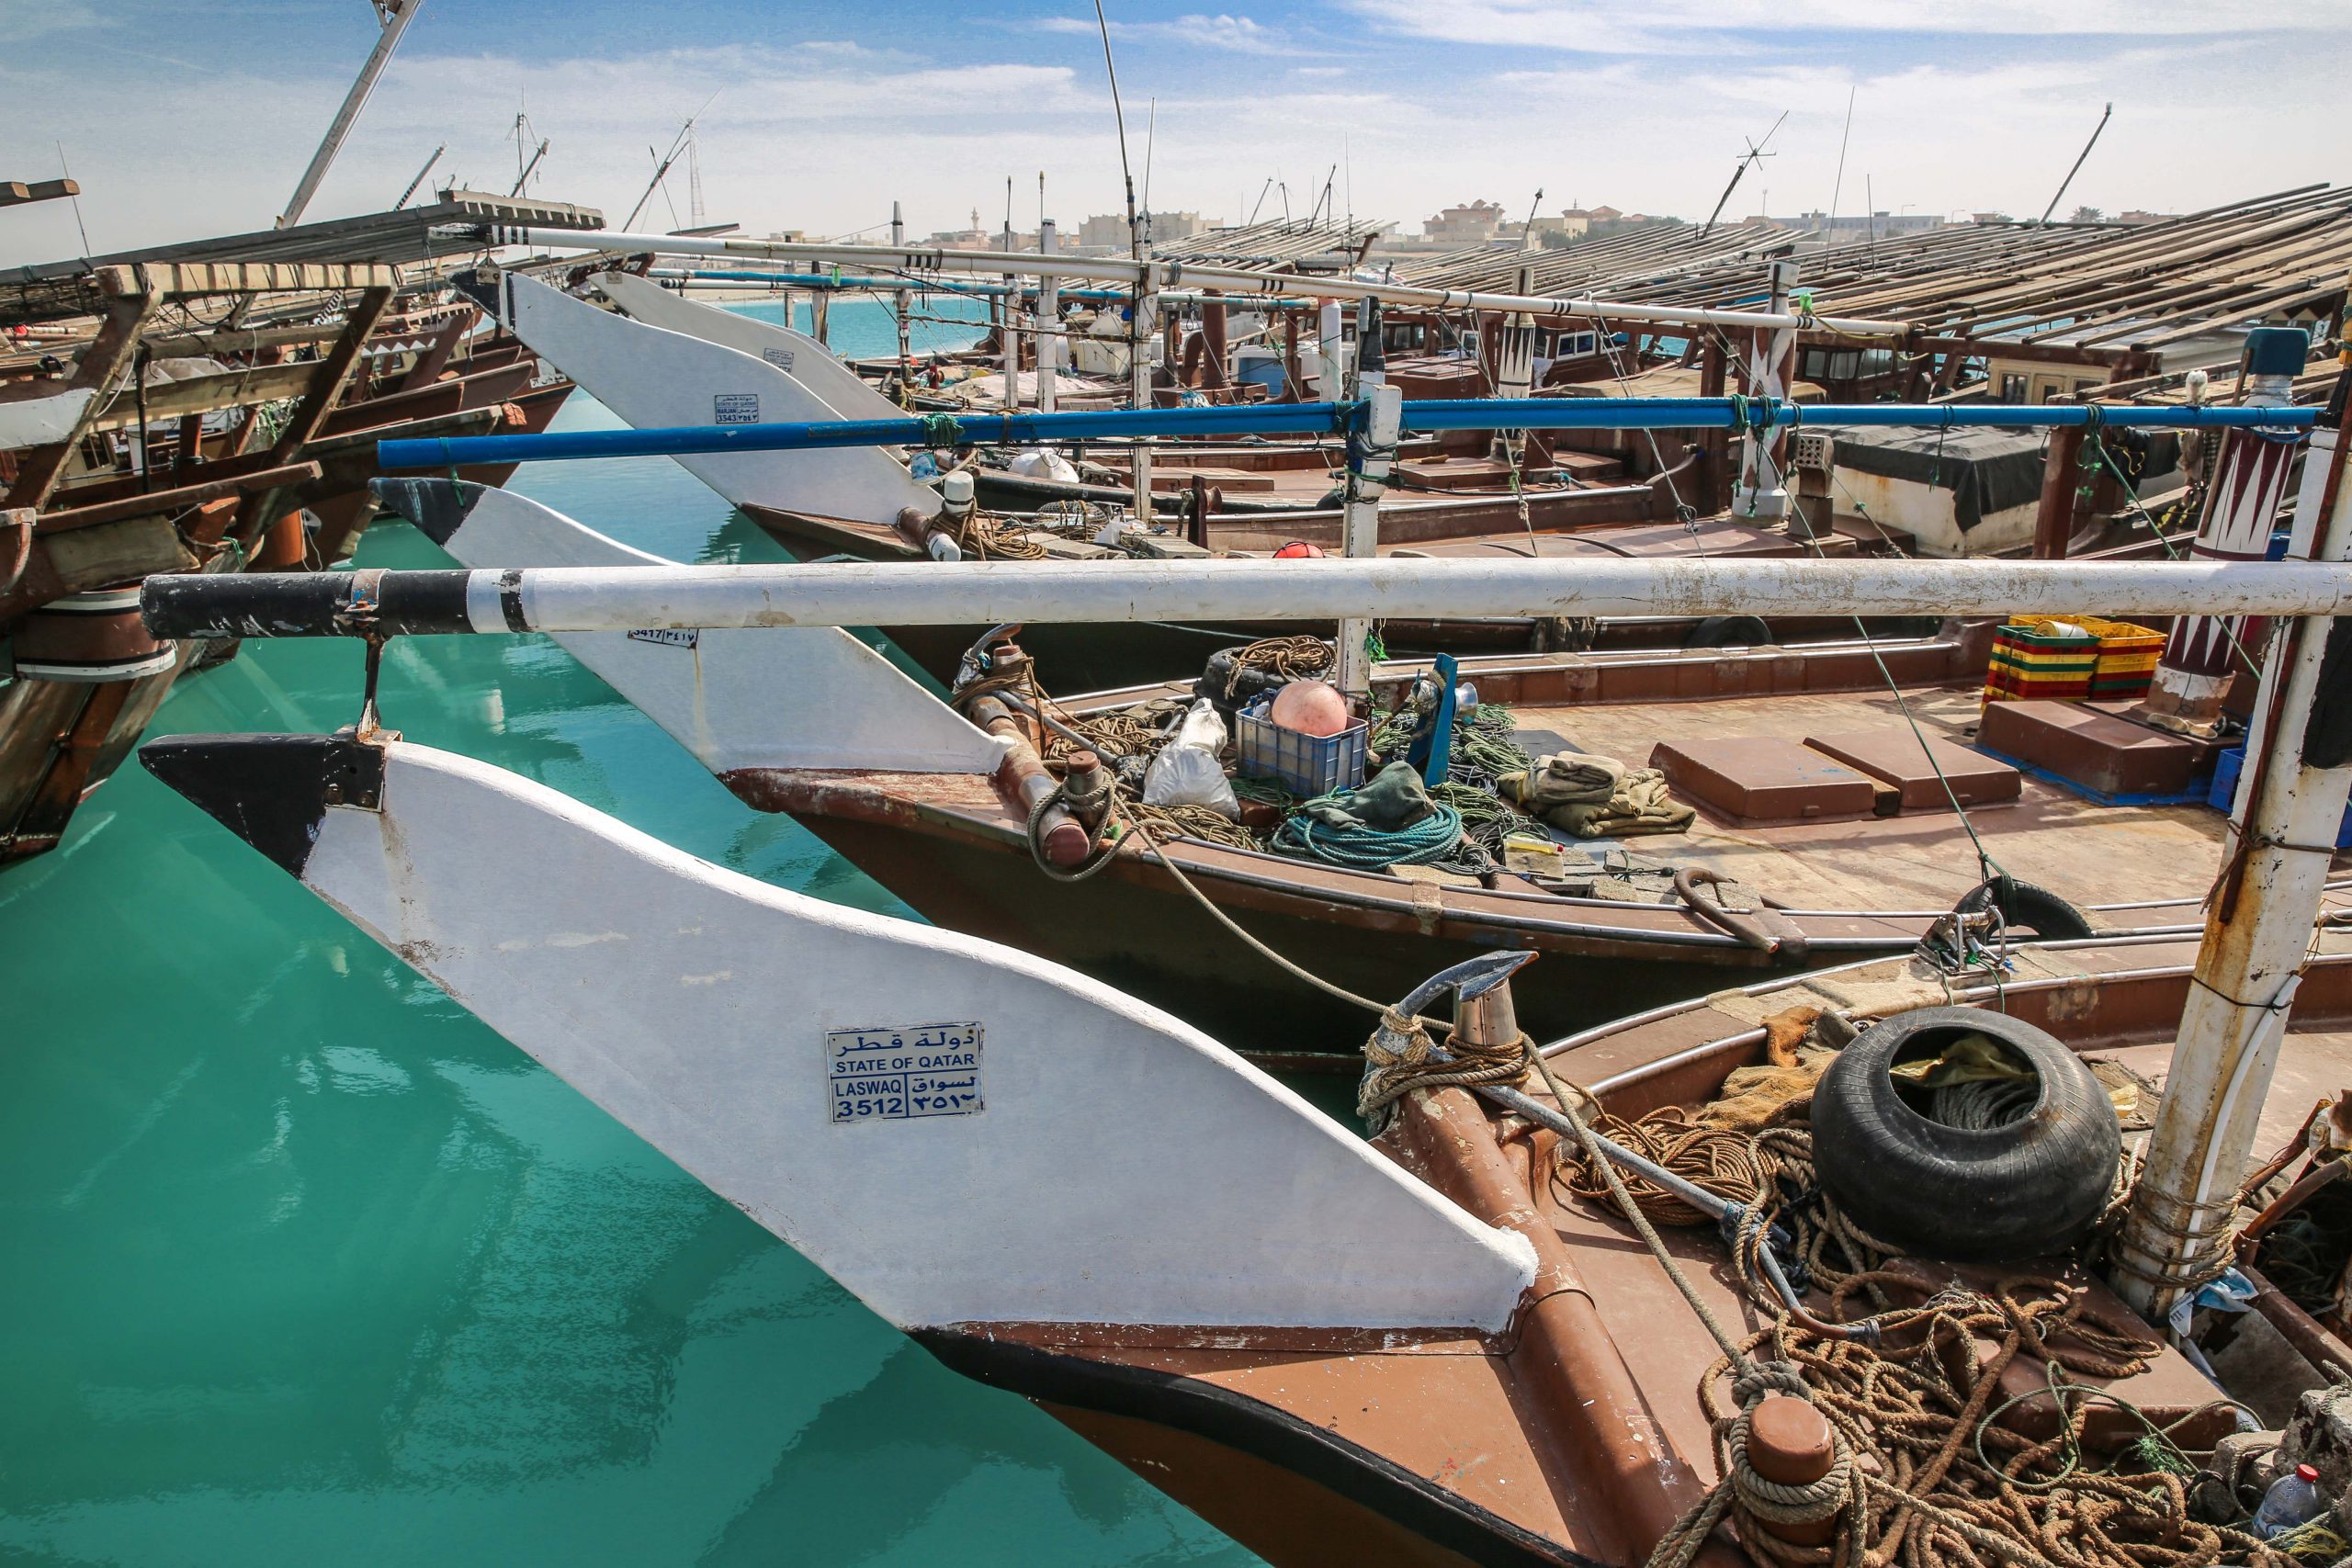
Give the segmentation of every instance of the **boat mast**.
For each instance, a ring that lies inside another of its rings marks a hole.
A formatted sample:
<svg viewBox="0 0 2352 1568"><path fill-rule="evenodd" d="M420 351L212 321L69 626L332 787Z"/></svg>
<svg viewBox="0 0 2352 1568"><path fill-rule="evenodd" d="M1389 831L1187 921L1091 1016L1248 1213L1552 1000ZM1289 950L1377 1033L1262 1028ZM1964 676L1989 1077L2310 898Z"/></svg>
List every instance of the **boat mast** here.
<svg viewBox="0 0 2352 1568"><path fill-rule="evenodd" d="M2250 1156L2318 914L2352 784L2352 620L2308 616L2284 622L2274 637L2247 744L2223 872L2211 897L2204 936L2156 1120L2113 1258L2119 1292L2153 1321L2224 1263L2237 1183ZM2313 433L2290 557L2335 562L2352 559L2352 477L2345 460L2352 442L2341 428ZM2340 421L2344 385L2333 408Z"/></svg>
<svg viewBox="0 0 2352 1568"><path fill-rule="evenodd" d="M2093 149L2112 113L2112 105L2110 101L2104 107L2101 118L2087 141L2048 206L2041 220L2045 224L2049 222L2057 206Z"/></svg>
<svg viewBox="0 0 2352 1568"><path fill-rule="evenodd" d="M1145 357L1145 344L1157 336L1147 330L1147 321L1157 306L1158 278L1149 260L1143 219L1139 216L1135 186L1125 137L1124 118L1107 23L1101 0L1094 0L1116 121L1131 248L1136 275L1128 337L1132 407L1139 410L1150 408L1150 367ZM1152 521L1151 454L1148 440L1136 439L1132 446L1133 516L1137 524L1147 525Z"/></svg>
<svg viewBox="0 0 2352 1568"><path fill-rule="evenodd" d="M1360 303L1358 346L1351 399L1366 406L1369 417L1361 426L1351 424L1346 445L1346 501L1343 514L1343 556L1364 560L1377 556L1380 502L1401 435L1401 389L1386 384L1378 301L1368 299ZM1335 681L1352 708L1358 702L1369 705L1371 688L1370 617L1351 615L1337 621Z"/></svg>
<svg viewBox="0 0 2352 1568"><path fill-rule="evenodd" d="M896 320L899 367L899 400L902 406L912 407L910 324L909 316L910 299L907 289L896 289L892 294ZM901 204L894 199L890 221L892 249L903 248L904 230Z"/></svg>
<svg viewBox="0 0 2352 1568"><path fill-rule="evenodd" d="M288 205L273 226L282 230L299 221L323 179L406 30L421 8L424 0L372 0L379 23L379 37L307 166Z"/></svg>
<svg viewBox="0 0 2352 1568"><path fill-rule="evenodd" d="M1036 407L1041 413L1054 413L1057 404L1057 370L1061 349L1058 279L1051 275L1041 275L1038 281L1037 305L1035 315L1036 332L1037 385ZM1052 219L1040 216L1040 259L1053 255L1057 248L1057 230ZM1042 203L1043 174L1040 177Z"/></svg>

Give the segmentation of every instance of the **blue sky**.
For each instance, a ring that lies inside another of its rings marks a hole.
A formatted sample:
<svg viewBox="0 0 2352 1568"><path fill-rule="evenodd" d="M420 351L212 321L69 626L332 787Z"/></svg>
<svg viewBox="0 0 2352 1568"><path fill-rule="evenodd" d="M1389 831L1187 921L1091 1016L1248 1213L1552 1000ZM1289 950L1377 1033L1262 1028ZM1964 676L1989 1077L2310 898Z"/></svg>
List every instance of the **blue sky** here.
<svg viewBox="0 0 2352 1568"><path fill-rule="evenodd" d="M1108 0L1139 179L1148 108L1157 100L1150 204L1238 220L1274 177L1300 214L1336 164L1345 207L1415 225L1441 206L1483 197L1522 213L1532 199L1704 216L1747 138L1792 113L1730 210L1785 213L1831 203L1849 91L1856 105L1838 209L1949 212L1992 209L2036 216L2108 100L2116 117L2067 201L2173 211L2352 175L2352 133L2339 111L2352 0L1276 0L1227 10ZM876 0L821 6L779 0L429 0L311 215L387 206L438 141L450 144L436 175L502 192L513 182L513 115L522 107L552 146L533 190L625 215L683 118L702 107L702 167L709 213L760 233L783 225L837 234L881 223L900 198L913 232L1001 220L1010 175L1020 224L1034 227L1042 171L1050 211L1066 225L1119 204L1118 158L1090 3ZM0 0L0 177L54 175L60 141L79 180L91 244L98 250L267 225L373 39L367 0ZM73 214L62 206L0 210L0 263L78 254ZM659 197L642 227L673 224Z"/></svg>

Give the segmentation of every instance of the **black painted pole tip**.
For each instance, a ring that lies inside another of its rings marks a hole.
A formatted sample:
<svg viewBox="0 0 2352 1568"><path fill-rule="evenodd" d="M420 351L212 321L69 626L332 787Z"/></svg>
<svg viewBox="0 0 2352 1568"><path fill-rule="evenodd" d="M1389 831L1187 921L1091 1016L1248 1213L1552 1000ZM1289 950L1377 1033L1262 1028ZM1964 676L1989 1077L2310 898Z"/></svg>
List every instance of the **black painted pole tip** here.
<svg viewBox="0 0 2352 1568"><path fill-rule="evenodd" d="M446 547L489 487L477 483L443 478L385 478L373 479L368 486L382 507L409 522L435 544Z"/></svg>
<svg viewBox="0 0 2352 1568"><path fill-rule="evenodd" d="M139 758L149 772L299 879L311 852L330 803L380 798L382 752L345 737L308 735L203 734L159 738L142 744Z"/></svg>

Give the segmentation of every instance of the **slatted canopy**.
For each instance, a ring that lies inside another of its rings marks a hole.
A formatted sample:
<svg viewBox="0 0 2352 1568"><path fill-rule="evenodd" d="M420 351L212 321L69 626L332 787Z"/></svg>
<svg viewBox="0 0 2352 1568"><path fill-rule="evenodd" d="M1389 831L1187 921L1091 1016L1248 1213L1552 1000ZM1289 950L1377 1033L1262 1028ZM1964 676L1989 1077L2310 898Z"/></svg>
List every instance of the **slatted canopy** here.
<svg viewBox="0 0 2352 1568"><path fill-rule="evenodd" d="M451 189L428 205L222 237L0 269L0 322L50 321L88 315L102 308L108 292L107 269L142 265L192 268L230 264L258 264L275 267L410 266L481 253L492 224L534 224L594 230L605 226L601 211L562 203L522 199Z"/></svg>
<svg viewBox="0 0 2352 1568"><path fill-rule="evenodd" d="M1158 259L1209 265L1247 266L1281 265L1296 271L1340 270L1353 264L1370 240L1395 226L1391 220L1358 219L1335 221L1275 220L1213 230L1195 235L1155 243L1151 252Z"/></svg>

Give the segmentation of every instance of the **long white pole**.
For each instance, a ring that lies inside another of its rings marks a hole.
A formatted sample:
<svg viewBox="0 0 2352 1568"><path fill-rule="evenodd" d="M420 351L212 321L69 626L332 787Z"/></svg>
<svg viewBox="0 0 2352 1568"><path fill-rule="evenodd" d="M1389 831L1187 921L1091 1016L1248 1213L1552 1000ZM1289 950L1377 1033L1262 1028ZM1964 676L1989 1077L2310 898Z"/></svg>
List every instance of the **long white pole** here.
<svg viewBox="0 0 2352 1568"><path fill-rule="evenodd" d="M2352 748L2344 744L2352 692L2340 673L2327 691L2321 681L2329 655L2352 656L2352 624L2312 618L2278 627L2267 660L2233 812L2233 852L2208 910L2205 936L2165 1080L2165 1091L2116 1252L2116 1286L2143 1313L2160 1314L2217 1263L2216 1247L2231 1224L2233 1194L2253 1150L2257 1125L2283 1041L2286 1009L2310 950L2312 931L2352 786ZM2321 430L2313 435L2290 553L2341 563L2352 557L2352 468L2344 464L2345 432ZM2312 724L2317 704L2332 705L2326 724Z"/></svg>
<svg viewBox="0 0 2352 1568"><path fill-rule="evenodd" d="M360 602L380 606L390 631L592 631L792 626L960 625L972 623L1171 621L1736 614L1926 616L2022 612L2065 615L2095 604L2114 616L2206 613L2327 616L2352 613L2352 564L2342 562L2176 563L2075 561L1744 559L1719 558L1661 559L1216 559L968 563L948 572L931 563L850 563L452 571L165 576L148 580L143 604L158 634L264 637L334 631Z"/></svg>
<svg viewBox="0 0 2352 1568"><path fill-rule="evenodd" d="M1352 397L1369 402L1369 427L1349 440L1342 554L1349 561L1376 558L1379 533L1379 506L1392 467L1401 432L1401 389L1385 382L1385 364L1377 350L1379 327L1376 302L1365 302ZM1335 673L1340 690L1351 699L1369 699L1371 689L1370 616L1361 613L1340 617L1337 628Z"/></svg>
<svg viewBox="0 0 2352 1568"><path fill-rule="evenodd" d="M1582 298L1510 295L1176 262L1153 262L1157 283L1169 288L1191 282L1235 294L1295 294L1340 299L1376 298L1385 303L1444 310L1526 311L1538 316L1596 317L1621 322L1794 330L1815 327L1856 337L1894 338L1911 330L1903 321L1642 304ZM1020 276L1036 271L1036 258L1031 254L854 245L492 225L492 244L552 249L714 256L768 256L827 265L869 265L883 271L953 271ZM1055 269L1065 277L1134 284L1143 277L1143 264L1114 258L1065 257Z"/></svg>
<svg viewBox="0 0 2352 1568"><path fill-rule="evenodd" d="M311 202L397 48L402 35L422 8L424 0L394 0L394 10L381 24L379 36L304 172L288 204L276 220L275 227L282 229L297 223Z"/></svg>
<svg viewBox="0 0 2352 1568"><path fill-rule="evenodd" d="M1057 401L1057 374L1061 347L1058 278L1049 274L1038 277L1036 321L1037 409L1042 413L1054 412ZM1040 256L1053 256L1057 248L1057 228L1052 219L1040 219Z"/></svg>

